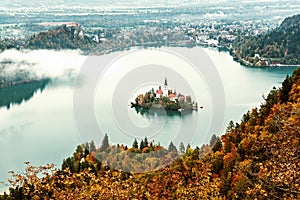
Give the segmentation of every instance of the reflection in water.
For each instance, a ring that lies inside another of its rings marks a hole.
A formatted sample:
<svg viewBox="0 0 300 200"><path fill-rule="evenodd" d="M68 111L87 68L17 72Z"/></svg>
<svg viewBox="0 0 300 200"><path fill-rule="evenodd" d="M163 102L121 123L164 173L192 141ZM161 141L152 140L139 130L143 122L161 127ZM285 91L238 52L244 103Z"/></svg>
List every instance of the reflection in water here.
<svg viewBox="0 0 300 200"><path fill-rule="evenodd" d="M24 101L28 101L29 99L33 97L34 93L35 93L39 90L42 92L45 88L47 84L49 81L49 79L46 79L42 80L24 84L16 85L11 87L3 88L0 89L0 109L1 107L5 107L10 110L10 106L16 104L20 104Z"/></svg>
<svg viewBox="0 0 300 200"><path fill-rule="evenodd" d="M156 115L161 116L185 116L189 114L192 114L193 110L189 110L181 111L181 112L176 110L170 111L172 110L166 110L152 109L148 109L140 107L136 106L138 107L134 107L135 110L137 114L140 114L144 116L144 115L148 116L152 116Z"/></svg>

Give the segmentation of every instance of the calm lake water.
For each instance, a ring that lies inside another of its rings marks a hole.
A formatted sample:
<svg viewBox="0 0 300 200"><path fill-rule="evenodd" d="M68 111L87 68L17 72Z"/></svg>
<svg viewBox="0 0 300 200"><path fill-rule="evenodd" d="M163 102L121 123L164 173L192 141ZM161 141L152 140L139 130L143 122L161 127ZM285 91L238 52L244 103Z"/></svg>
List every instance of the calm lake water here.
<svg viewBox="0 0 300 200"><path fill-rule="evenodd" d="M213 94L220 91L214 91L199 72L199 81L192 72L187 71L181 64L175 67L178 62L174 61L174 71L155 63L151 67L145 60L141 69L131 69L131 71L120 73L113 66L106 71L107 77L102 77L96 90L94 97L93 113L87 113L84 105L74 106L74 91L83 89L89 85L89 80L83 76L81 82L74 87L74 81L65 81L39 82L0 90L0 144L1 148L0 155L3 162L0 166L0 180L8 179L8 170L23 171L23 161L29 161L36 166L48 163L54 163L60 166L63 159L71 155L78 144L82 144L86 140L94 139L96 144L100 145L104 132L109 135L110 142L131 145L134 138L140 139L146 136L151 140L158 141L166 147L171 140L177 145L182 141L186 144L190 142L192 146L199 146L208 142L212 134L221 134L230 120L238 122L246 111L261 104L263 94L267 95L274 86L278 87L287 75L291 75L296 67L269 68L259 69L247 68L233 61L228 52L220 52L214 49L204 49L218 72L223 84L224 100L221 95L219 101L224 103L224 112L217 115L223 119L219 121L220 132L214 132L213 113L217 113L219 108L214 105ZM176 113L161 114L155 113L139 113L134 109L128 106L129 102L134 100L136 95L163 84L166 76L168 80L168 86L186 95L191 95L194 100L205 107L197 112L183 115ZM196 47L191 49L183 48L167 48L171 51L181 51L195 56L200 50L203 54L203 48ZM107 55L101 56L99 64L101 66L101 58L105 62L122 53L117 52ZM141 82L136 82L127 74L132 73L145 73L142 77L137 77ZM94 116L101 133L95 133L94 122L89 116ZM83 104L87 96L82 95ZM109 76L118 72L119 76ZM187 86L196 81L194 86ZM217 74L211 78L218 78ZM146 84L141 84L144 79Z"/></svg>

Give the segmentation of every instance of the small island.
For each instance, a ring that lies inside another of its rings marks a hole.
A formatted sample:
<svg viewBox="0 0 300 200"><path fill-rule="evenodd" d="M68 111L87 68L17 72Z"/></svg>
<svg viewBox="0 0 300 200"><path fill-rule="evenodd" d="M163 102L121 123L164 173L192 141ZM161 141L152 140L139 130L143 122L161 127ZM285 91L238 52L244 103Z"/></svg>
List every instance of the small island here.
<svg viewBox="0 0 300 200"><path fill-rule="evenodd" d="M156 90L153 88L149 91L144 94L140 94L135 98L135 102L131 102L131 107L132 107L145 110L150 110L150 109L158 111L163 110L169 111L186 112L192 112L193 110L197 111L198 109L198 103L192 100L191 96L186 96L180 93L177 94L176 90L171 90L173 89L168 88L167 78L165 76L165 81L163 86L159 86ZM202 108L204 107L199 107Z"/></svg>

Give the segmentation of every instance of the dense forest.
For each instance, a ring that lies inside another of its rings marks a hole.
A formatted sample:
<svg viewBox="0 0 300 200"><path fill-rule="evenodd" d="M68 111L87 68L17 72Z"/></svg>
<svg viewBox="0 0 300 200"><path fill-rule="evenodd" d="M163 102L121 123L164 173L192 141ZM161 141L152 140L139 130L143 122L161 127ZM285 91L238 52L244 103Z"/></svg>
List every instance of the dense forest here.
<svg viewBox="0 0 300 200"><path fill-rule="evenodd" d="M83 29L79 26L71 26L63 25L61 26L60 26L55 29L44 32L39 33L36 35L34 35L26 41L22 48L29 49L75 49L88 50L93 47L97 44L89 37L84 34Z"/></svg>
<svg viewBox="0 0 300 200"><path fill-rule="evenodd" d="M72 156L64 160L61 169L55 169L54 165L35 167L26 162L25 172L20 174L11 171L10 185L10 194L1 195L0 199L300 199L300 193L300 68L298 68L291 77L286 77L281 88L274 88L270 92L261 106L253 109L245 114L239 123L230 122L225 134L219 137L214 135L211 139L210 144L193 148L189 145L180 144L178 149L171 141L168 149L145 138L139 142L135 139L131 146L109 144L109 136L105 136L99 148L92 142L78 146Z"/></svg>
<svg viewBox="0 0 300 200"><path fill-rule="evenodd" d="M264 65L279 64L296 65L300 63L300 15L295 15L295 16L287 18L282 22L280 26L266 34L256 36L240 37L235 41L234 45L234 52L239 59L243 59L247 62L244 63L251 62L247 65L253 65L260 66Z"/></svg>
<svg viewBox="0 0 300 200"><path fill-rule="evenodd" d="M38 33L24 39L0 39L0 52L9 49L53 49L57 50L64 49L79 49L83 51L83 52L87 52L98 44L93 40L93 38L85 34L84 31L80 25L74 26L61 25L47 31Z"/></svg>

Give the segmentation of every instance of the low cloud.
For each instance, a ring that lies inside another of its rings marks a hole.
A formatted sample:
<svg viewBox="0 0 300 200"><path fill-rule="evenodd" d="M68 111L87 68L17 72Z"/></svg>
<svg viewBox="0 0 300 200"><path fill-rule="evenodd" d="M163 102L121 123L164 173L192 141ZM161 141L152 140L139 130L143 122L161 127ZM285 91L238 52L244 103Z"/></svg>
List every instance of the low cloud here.
<svg viewBox="0 0 300 200"><path fill-rule="evenodd" d="M35 80L39 80L45 78L55 79L64 78L76 75L80 68L83 64L87 57L82 55L79 50L62 50L58 51L52 50L25 50L21 51L13 49L4 51L0 55L0 80L4 79L8 81L18 78L22 78Z"/></svg>

